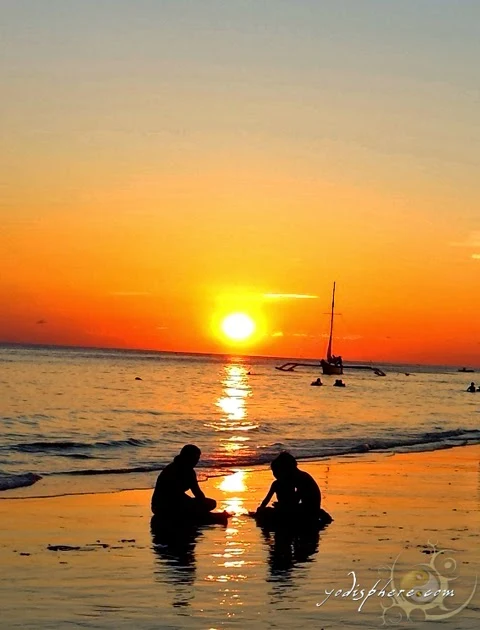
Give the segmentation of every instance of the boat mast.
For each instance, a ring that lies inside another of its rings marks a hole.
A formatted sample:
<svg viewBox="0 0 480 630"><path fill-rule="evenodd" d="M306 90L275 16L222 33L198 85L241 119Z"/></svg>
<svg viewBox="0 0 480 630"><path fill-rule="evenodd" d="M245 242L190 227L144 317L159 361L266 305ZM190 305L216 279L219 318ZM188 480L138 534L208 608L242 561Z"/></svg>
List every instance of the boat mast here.
<svg viewBox="0 0 480 630"><path fill-rule="evenodd" d="M327 351L327 361L330 362L332 358L332 343L333 333L334 311L335 289L336 284L334 281L333 286L331 312L330 330L329 341Z"/></svg>

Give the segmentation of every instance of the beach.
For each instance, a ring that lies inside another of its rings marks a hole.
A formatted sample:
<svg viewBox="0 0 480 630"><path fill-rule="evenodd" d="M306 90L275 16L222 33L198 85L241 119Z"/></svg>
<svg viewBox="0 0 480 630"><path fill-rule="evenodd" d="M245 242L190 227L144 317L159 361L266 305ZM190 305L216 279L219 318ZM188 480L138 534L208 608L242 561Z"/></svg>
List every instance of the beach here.
<svg viewBox="0 0 480 630"><path fill-rule="evenodd" d="M205 526L185 537L152 539L149 508L151 489L38 498L8 499L5 494L0 502L1 607L0 627L5 628L255 628L374 628L386 623L400 627L443 627L464 630L477 628L480 617L480 588L475 592L476 576L480 571L480 445L417 453L377 454L300 463L300 467L314 475L322 489L323 505L335 521L318 534L294 541L263 532L245 512L256 509L272 481L270 470L262 467L239 468L228 475L211 476L201 487L207 495L217 499L219 509L233 513L227 526ZM442 591L434 602L406 600L402 594L378 594L386 583L385 591L428 588Z"/></svg>
<svg viewBox="0 0 480 630"><path fill-rule="evenodd" d="M0 630L369 630L377 628L476 630L480 627L480 367L479 310L480 219L478 74L480 2L345 0L341 2L118 0L7 0L0 3L3 162L0 181ZM201 524L181 521L187 512ZM267 497L278 504L266 512ZM198 502L178 494L191 491Z"/></svg>

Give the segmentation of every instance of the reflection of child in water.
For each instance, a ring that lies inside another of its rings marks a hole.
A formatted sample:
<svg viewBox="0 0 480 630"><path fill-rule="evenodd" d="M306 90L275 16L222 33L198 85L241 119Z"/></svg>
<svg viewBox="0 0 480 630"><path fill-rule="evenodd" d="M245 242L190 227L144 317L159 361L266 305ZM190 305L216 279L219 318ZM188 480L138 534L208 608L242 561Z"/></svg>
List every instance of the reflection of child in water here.
<svg viewBox="0 0 480 630"><path fill-rule="evenodd" d="M266 509L273 496L276 495L277 501L272 505L276 512L282 512L287 513L298 505L298 500L295 485L291 479L286 478L284 470L277 457L271 464L271 469L275 479L270 488L268 493L258 509L262 510Z"/></svg>

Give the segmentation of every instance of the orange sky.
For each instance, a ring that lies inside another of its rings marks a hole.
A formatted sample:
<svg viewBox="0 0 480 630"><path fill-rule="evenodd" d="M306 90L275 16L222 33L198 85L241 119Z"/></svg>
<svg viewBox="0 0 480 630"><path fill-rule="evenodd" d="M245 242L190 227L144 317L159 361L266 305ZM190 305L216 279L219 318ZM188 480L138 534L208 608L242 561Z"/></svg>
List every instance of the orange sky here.
<svg viewBox="0 0 480 630"><path fill-rule="evenodd" d="M478 166L480 139L480 112L476 98L478 43L474 28L480 12L473 3L456 13L447 5L407 1L394 14L381 3L366 0L361 9L351 0L345 14L328 2L307 2L300 8L266 1L261 7L207 1L202 11L191 5L182 14L173 2L160 7L145 0L132 4L119 0L114 17L95 3L72 2L68 11L55 1L40 13L31 0L2 10L8 60L0 75L6 96L2 105L1 205L0 340L200 352L240 352L281 356L322 357L325 353L332 282L338 282L335 351L350 359L480 365L479 311L480 229ZM258 333L250 344L229 345L217 333L221 315L244 310L257 321ZM275 299L266 294L290 294Z"/></svg>

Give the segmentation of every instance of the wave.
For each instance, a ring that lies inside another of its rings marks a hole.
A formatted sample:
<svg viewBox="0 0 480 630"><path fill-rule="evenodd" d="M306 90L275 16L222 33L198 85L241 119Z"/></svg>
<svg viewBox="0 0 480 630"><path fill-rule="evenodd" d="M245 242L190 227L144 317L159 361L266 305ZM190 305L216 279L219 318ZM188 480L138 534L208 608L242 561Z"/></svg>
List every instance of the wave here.
<svg viewBox="0 0 480 630"><path fill-rule="evenodd" d="M40 475L32 473L12 474L0 472L0 491L29 486L34 484L42 478Z"/></svg>
<svg viewBox="0 0 480 630"><path fill-rule="evenodd" d="M67 440L55 441L37 441L14 444L2 447L4 449L27 453L35 453L54 452L97 449L103 449L129 447L141 447L150 445L154 442L148 439L129 438L122 440L114 440L91 442L80 442Z"/></svg>
<svg viewBox="0 0 480 630"><path fill-rule="evenodd" d="M288 451L300 460L322 459L336 457L353 456L373 452L416 452L424 450L438 450L471 444L480 444L480 430L459 428L453 430L429 432L410 435L398 435L390 437L341 438L303 439L289 438L282 441L252 449L244 453L238 452L233 455L222 453L216 453L209 459L201 457L200 467L211 468L228 468L242 466L264 465L272 461L274 457L284 450Z"/></svg>
<svg viewBox="0 0 480 630"><path fill-rule="evenodd" d="M124 414L143 415L147 415L160 416L165 415L166 412L158 411L160 410L140 409L122 409L112 409L110 412L120 414L126 413Z"/></svg>
<svg viewBox="0 0 480 630"><path fill-rule="evenodd" d="M210 471L227 470L241 466L253 466L266 465L282 451L288 450L299 460L306 460L353 456L367 453L394 452L411 452L439 450L460 446L480 443L480 430L472 429L458 429L446 431L430 432L408 436L395 436L391 438L339 439L288 439L283 442L276 442L269 445L250 449L244 453L238 452L234 455L229 455L222 452L213 452L202 458L198 465L199 469ZM49 474L56 476L61 475L87 476L133 474L159 472L168 462L157 461L151 464L113 468L94 468L62 471ZM212 475L207 471L207 477Z"/></svg>
<svg viewBox="0 0 480 630"><path fill-rule="evenodd" d="M372 452L394 452L399 451L438 450L455 446L480 443L480 430L459 428L453 430L429 432L410 435L398 435L390 437L370 437L350 439L308 439L302 440L288 439L283 442L278 442L263 448L268 452L279 452L283 450L288 450L299 459L310 459L351 455Z"/></svg>
<svg viewBox="0 0 480 630"><path fill-rule="evenodd" d="M132 467L126 467L107 469L94 469L76 470L54 473L55 475L91 476L100 475L114 475L125 474L142 473L155 472L161 470L165 465L154 464L156 465L151 465Z"/></svg>

